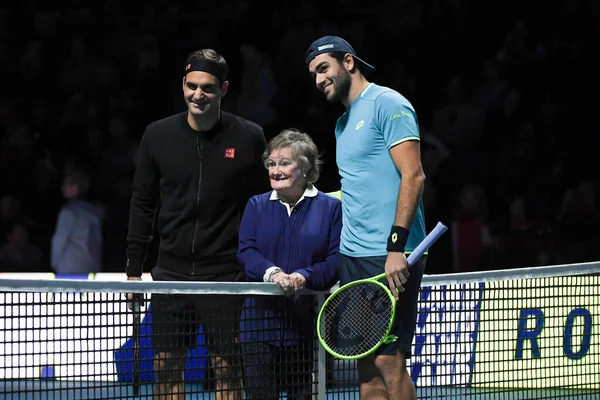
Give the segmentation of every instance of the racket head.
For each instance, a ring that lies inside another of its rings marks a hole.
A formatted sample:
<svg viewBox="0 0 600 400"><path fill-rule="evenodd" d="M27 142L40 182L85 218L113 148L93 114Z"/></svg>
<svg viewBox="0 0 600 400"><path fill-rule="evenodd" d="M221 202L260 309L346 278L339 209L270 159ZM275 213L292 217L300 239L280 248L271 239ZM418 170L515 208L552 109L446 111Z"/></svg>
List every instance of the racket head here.
<svg viewBox="0 0 600 400"><path fill-rule="evenodd" d="M320 342L328 353L339 359L352 360L363 358L373 353L384 343L388 342L390 332L394 320L396 309L396 300L387 286L373 278L351 282L339 288L327 298L318 314L317 325L317 333Z"/></svg>

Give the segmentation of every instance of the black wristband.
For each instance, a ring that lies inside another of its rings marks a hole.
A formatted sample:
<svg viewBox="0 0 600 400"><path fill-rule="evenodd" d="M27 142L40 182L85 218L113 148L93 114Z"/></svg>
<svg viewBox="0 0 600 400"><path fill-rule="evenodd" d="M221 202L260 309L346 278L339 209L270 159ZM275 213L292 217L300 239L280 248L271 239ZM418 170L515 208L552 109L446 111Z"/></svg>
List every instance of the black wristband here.
<svg viewBox="0 0 600 400"><path fill-rule="evenodd" d="M392 226L390 234L388 238L387 245L387 252L404 252L404 249L407 242L410 231L407 229L400 226Z"/></svg>

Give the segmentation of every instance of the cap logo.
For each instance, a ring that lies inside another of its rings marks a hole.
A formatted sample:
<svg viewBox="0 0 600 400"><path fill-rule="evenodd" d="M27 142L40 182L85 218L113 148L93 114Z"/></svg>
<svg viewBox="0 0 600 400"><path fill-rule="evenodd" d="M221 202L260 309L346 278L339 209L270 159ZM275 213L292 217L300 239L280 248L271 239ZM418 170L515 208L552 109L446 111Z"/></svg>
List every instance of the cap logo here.
<svg viewBox="0 0 600 400"><path fill-rule="evenodd" d="M326 49L333 48L334 48L334 44L329 44L321 46L320 46L316 49L319 51Z"/></svg>

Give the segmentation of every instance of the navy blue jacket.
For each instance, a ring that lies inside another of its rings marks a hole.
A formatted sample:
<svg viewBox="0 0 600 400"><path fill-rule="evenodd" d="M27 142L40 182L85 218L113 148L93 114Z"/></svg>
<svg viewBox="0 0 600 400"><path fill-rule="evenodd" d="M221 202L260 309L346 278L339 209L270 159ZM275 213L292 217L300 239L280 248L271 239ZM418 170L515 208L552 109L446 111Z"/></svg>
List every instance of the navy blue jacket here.
<svg viewBox="0 0 600 400"><path fill-rule="evenodd" d="M338 280L338 257L341 228L341 201L319 191L315 197L306 197L296 205L289 216L287 208L277 200L270 200L272 191L251 198L246 207L240 224L238 259L249 281L262 282L264 274L269 267L276 266L288 274L295 272L302 274L307 280L306 287L313 290L325 290L331 288ZM297 299L272 296L247 298L242 312L240 341L270 341L275 345L289 344L307 334L314 335L313 329L315 316L314 301L310 296L301 296Z"/></svg>

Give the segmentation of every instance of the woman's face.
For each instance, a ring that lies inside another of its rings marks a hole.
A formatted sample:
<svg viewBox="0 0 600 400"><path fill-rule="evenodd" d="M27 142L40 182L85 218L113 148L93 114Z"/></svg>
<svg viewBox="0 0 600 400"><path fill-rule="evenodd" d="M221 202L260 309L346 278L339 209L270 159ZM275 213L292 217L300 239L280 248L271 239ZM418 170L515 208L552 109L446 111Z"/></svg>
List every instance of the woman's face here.
<svg viewBox="0 0 600 400"><path fill-rule="evenodd" d="M302 169L298 162L293 158L291 146L282 148L274 149L270 154L266 164L268 171L272 189L283 193L295 190L304 188L307 180L304 178Z"/></svg>

